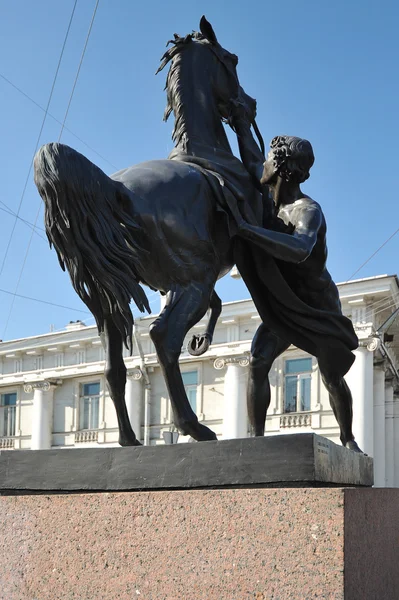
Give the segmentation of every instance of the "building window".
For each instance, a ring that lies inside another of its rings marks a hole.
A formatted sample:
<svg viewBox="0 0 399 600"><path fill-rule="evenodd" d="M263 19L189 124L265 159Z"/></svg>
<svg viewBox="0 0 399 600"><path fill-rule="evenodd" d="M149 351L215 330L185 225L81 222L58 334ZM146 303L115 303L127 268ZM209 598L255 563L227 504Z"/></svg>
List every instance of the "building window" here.
<svg viewBox="0 0 399 600"><path fill-rule="evenodd" d="M64 365L64 354L62 353L57 353L55 357L55 366L58 367L63 367Z"/></svg>
<svg viewBox="0 0 399 600"><path fill-rule="evenodd" d="M85 350L81 350L77 352L77 364L84 364L86 361L85 354Z"/></svg>
<svg viewBox="0 0 399 600"><path fill-rule="evenodd" d="M9 393L1 394L0 399L0 435L6 437L15 436L16 428L16 411L17 395L14 391L14 393Z"/></svg>
<svg viewBox="0 0 399 600"><path fill-rule="evenodd" d="M284 407L283 412L288 413L306 411L310 411L311 401L311 384L312 362L312 358L303 358L299 359L285 360Z"/></svg>
<svg viewBox="0 0 399 600"><path fill-rule="evenodd" d="M99 411L100 389L100 382L92 382L90 383L81 384L80 405L80 429L98 429L99 425Z"/></svg>
<svg viewBox="0 0 399 600"><path fill-rule="evenodd" d="M183 382L187 396L193 411L196 412L197 404L197 394L198 376L197 371L186 372L182 373Z"/></svg>
<svg viewBox="0 0 399 600"><path fill-rule="evenodd" d="M14 366L14 371L17 373L22 372L22 359L15 359Z"/></svg>
<svg viewBox="0 0 399 600"><path fill-rule="evenodd" d="M43 368L43 357L44 356L40 355L35 358L34 357L33 366L33 370L42 370Z"/></svg>

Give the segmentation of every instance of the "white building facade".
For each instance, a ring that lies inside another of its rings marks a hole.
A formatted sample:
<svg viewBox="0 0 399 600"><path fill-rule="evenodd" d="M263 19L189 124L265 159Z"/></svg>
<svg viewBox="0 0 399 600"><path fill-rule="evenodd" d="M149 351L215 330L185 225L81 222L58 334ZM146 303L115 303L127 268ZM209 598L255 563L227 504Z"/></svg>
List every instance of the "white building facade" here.
<svg viewBox="0 0 399 600"><path fill-rule="evenodd" d="M70 323L64 331L0 343L0 450L116 446L118 437L116 414L105 384L103 351L95 326L88 327L79 321ZM343 312L353 321L359 340L355 363L347 375L354 402L354 433L360 447L375 460L375 485L381 487L399 487L399 301L399 282L396 276L383 275L339 284ZM210 350L201 357L192 357L185 349L191 335L205 330L206 317L187 335L180 361L184 384L191 404L199 419L217 433L219 439L246 437L248 433L246 409L246 389L251 341L261 320L251 300L224 303ZM270 376L272 398L267 418L266 435L313 432L324 436L339 444L339 430L330 406L327 392L322 383L316 359L292 346L275 361ZM155 316L137 320L137 338L144 354L144 363L135 345L134 356L124 356L127 368L126 402L133 428L141 441L147 444L163 444L174 429L168 394L149 334L149 327ZM179 443L188 440L180 435Z"/></svg>

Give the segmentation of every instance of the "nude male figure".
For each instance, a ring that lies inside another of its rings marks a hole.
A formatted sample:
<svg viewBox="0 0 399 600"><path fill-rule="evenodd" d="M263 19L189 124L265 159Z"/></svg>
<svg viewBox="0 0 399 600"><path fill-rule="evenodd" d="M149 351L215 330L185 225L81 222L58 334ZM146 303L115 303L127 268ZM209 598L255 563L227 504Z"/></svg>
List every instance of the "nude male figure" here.
<svg viewBox="0 0 399 600"><path fill-rule="evenodd" d="M269 188L274 204L274 218L268 224L270 230L249 224L238 214L234 214L238 227L238 236L260 247L275 259L283 276L298 298L311 307L325 311L328 320L328 313L339 314L343 320L338 291L326 267L327 252L326 243L326 222L320 205L302 192L300 186L309 176L309 172L314 160L311 144L306 140L289 136L278 136L272 140L270 150L263 168L261 183ZM274 360L291 345L290 339L282 339L262 323L257 331L252 344L247 402L250 423L256 436L264 435L266 414L270 403L270 385L268 376ZM360 452L352 431L352 396L343 376L335 366L333 356L329 357L328 353L317 357L321 375L328 392L331 406L340 428L340 438L343 445L350 449ZM255 152L245 153L245 133L238 125L237 130L243 163L246 157L253 161ZM259 163L250 172L259 174ZM348 319L346 325L353 332L352 325Z"/></svg>

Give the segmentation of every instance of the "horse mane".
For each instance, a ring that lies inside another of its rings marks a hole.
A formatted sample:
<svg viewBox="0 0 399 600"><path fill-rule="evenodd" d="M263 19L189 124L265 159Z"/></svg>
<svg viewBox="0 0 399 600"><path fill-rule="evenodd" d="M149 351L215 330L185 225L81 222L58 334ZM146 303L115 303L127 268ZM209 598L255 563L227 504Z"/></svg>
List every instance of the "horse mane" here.
<svg viewBox="0 0 399 600"><path fill-rule="evenodd" d="M186 129L183 107L183 87L181 79L181 75L182 53L189 48L193 41L205 44L209 43L201 33L195 31L183 37L174 33L174 39L167 42L167 46L172 43L172 47L165 52L161 59L161 63L156 73L157 75L171 61L171 65L166 80L165 89L167 93L167 104L164 113L163 120L166 122L173 110L175 114L175 120L172 138L173 142L178 145L184 136Z"/></svg>

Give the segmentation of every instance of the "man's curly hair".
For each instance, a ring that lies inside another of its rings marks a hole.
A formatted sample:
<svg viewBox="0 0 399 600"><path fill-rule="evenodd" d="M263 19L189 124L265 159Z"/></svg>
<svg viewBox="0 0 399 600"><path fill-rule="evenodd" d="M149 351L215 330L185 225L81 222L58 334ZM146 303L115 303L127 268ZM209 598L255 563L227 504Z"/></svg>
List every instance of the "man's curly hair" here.
<svg viewBox="0 0 399 600"><path fill-rule="evenodd" d="M288 181L300 184L307 180L310 174L309 172L314 162L314 156L312 147L309 141L293 136L276 136L271 140L270 147L273 152L273 162L276 170L279 176Z"/></svg>

